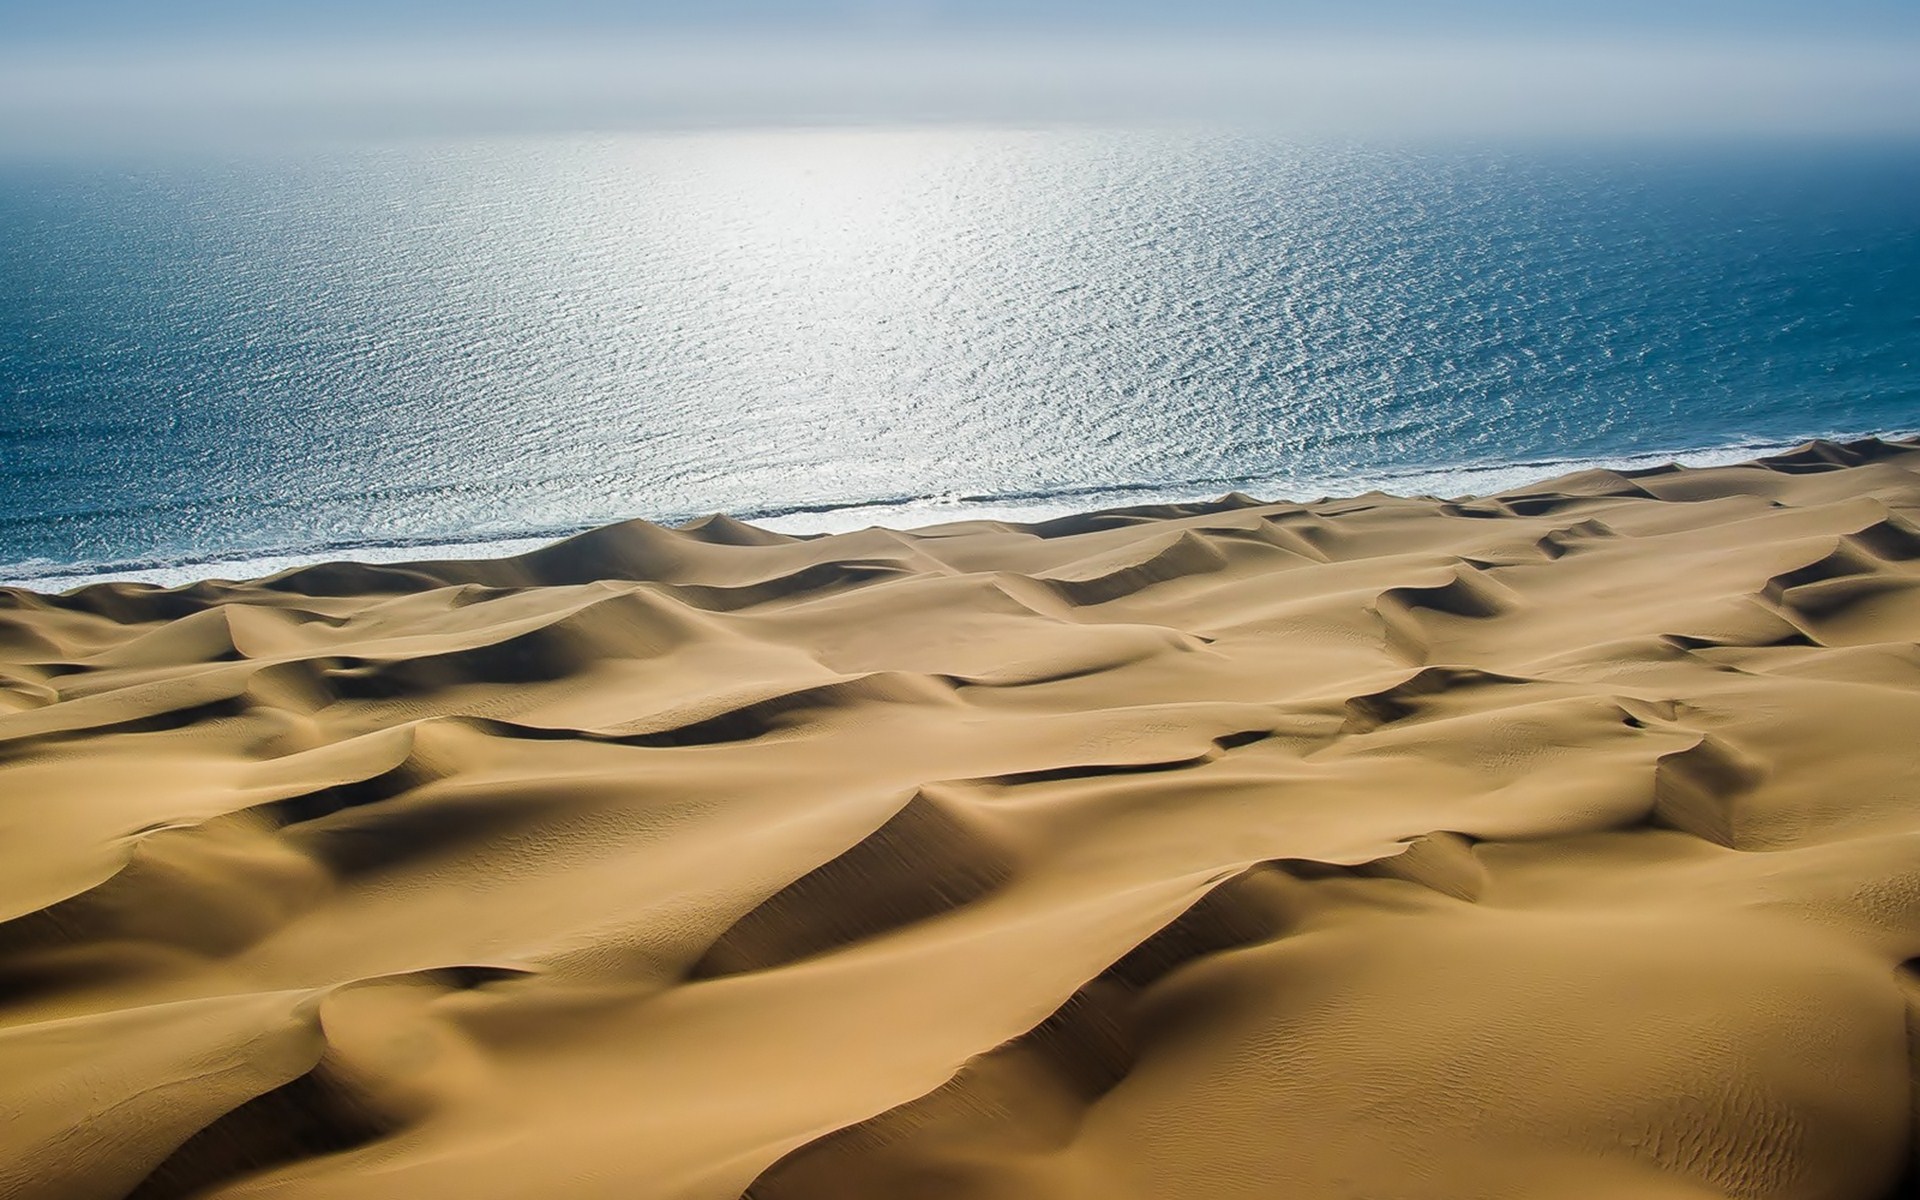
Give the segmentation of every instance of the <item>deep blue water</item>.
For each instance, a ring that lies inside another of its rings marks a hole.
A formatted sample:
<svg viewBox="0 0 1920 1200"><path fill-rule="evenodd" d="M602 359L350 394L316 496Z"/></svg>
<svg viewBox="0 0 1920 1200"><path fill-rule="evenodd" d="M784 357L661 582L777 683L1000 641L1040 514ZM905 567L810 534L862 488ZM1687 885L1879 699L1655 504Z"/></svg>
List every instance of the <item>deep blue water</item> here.
<svg viewBox="0 0 1920 1200"><path fill-rule="evenodd" d="M675 520L719 509L794 529L1032 514L1240 489L1277 496L1361 490L1480 492L1592 461L1740 457L1815 435L1913 431L1920 418L1920 146L1433 151L1297 147L1238 137L1160 132L948 130L724 133L367 146L159 160L0 162L0 581L64 587L75 577L167 567L157 578L256 573L289 558L419 556L427 546L547 537L630 516Z"/></svg>

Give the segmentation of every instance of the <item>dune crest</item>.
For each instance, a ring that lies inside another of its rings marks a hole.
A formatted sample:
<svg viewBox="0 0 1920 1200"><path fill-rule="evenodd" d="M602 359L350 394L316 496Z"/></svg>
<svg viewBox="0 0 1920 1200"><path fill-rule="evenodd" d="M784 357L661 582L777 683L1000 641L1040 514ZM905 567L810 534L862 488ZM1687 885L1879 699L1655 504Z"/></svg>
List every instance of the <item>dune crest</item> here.
<svg viewBox="0 0 1920 1200"><path fill-rule="evenodd" d="M1050 520L790 538L717 515L676 530L630 521L507 561L312 566L258 581L0 596L0 1196L20 1200L513 1197L811 1200L899 1197L1892 1200L1920 1189L1920 443L1863 441L1718 468L1586 473L1470 501L1386 496L1271 505L1243 496Z"/></svg>

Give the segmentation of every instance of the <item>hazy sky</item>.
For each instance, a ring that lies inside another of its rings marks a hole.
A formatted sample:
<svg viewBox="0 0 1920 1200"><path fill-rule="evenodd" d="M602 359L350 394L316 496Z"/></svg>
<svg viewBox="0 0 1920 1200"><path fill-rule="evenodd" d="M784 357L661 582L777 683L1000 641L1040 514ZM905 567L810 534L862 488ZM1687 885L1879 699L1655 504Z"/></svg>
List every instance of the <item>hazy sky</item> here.
<svg viewBox="0 0 1920 1200"><path fill-rule="evenodd" d="M1905 0L1535 0L1178 0L717 0L686 2L578 0L332 0L303 4L280 4L251 0L5 0L0 3L0 32L19 37L90 39L179 34L254 37L315 31L344 36L428 29L451 33L506 29L562 31L663 28L857 29L879 27L1209 30L1322 28L1403 32L1411 30L1570 31L1720 30L1748 35L1771 33L1904 31L1920 29L1920 4Z"/></svg>
<svg viewBox="0 0 1920 1200"><path fill-rule="evenodd" d="M1920 0L1580 0L1576 2L1361 0L837 0L711 0L705 3L616 3L609 0L338 0L297 5L231 0L0 0L0 145L166 137L448 132L774 122L1221 119L1300 131L1573 134L1920 133Z"/></svg>

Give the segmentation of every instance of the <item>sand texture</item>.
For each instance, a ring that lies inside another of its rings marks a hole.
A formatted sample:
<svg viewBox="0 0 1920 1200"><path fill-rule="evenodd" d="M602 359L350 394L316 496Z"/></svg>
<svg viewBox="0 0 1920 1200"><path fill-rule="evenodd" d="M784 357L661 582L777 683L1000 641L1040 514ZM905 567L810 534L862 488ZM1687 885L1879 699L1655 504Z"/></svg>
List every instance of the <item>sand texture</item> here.
<svg viewBox="0 0 1920 1200"><path fill-rule="evenodd" d="M0 593L0 1195L13 1200L326 1200L1048 1198L1877 1200L1913 1194L1920 919L1920 445L1826 442L1742 467L1576 475L1492 498L1217 503L796 539L717 517L678 529L625 523L511 561L311 567L253 583Z"/></svg>

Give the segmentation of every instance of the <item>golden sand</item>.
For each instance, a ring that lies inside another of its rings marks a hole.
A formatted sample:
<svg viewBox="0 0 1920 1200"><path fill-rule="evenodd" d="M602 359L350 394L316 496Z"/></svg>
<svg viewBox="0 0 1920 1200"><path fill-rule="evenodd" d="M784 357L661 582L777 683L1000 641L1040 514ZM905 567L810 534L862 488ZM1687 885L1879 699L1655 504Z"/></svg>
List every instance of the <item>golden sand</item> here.
<svg viewBox="0 0 1920 1200"><path fill-rule="evenodd" d="M1584 473L1502 496L1455 502L1374 495L1300 505L1246 499L1091 514L1026 527L982 522L796 540L718 517L675 530L625 523L510 561L311 567L253 583L0 593L0 1197L41 1200L222 1196L329 1200L1039 1198L1877 1200L1911 1194L1920 876L1920 445L1862 442L1716 469Z"/></svg>

